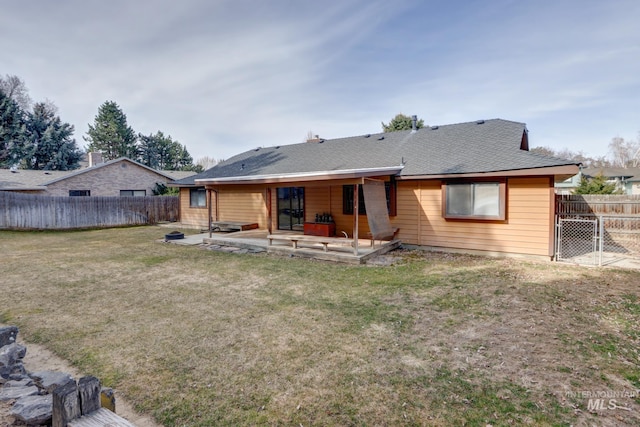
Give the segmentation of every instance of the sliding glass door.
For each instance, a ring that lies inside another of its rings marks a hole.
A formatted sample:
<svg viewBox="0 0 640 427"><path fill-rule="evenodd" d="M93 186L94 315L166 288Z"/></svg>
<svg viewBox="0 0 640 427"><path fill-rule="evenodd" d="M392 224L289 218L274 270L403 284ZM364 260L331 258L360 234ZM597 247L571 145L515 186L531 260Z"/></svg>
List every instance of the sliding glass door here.
<svg viewBox="0 0 640 427"><path fill-rule="evenodd" d="M277 188L277 201L278 223L278 230L297 230L302 231L304 222L304 187L286 187L286 188Z"/></svg>

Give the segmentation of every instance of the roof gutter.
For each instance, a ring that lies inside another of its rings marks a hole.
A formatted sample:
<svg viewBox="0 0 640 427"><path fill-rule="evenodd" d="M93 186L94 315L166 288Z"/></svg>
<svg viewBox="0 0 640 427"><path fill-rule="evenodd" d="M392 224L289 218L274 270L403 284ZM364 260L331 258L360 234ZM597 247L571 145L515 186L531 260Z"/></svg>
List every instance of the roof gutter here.
<svg viewBox="0 0 640 427"><path fill-rule="evenodd" d="M496 171L492 171L469 173L436 174L430 175L407 175L396 178L399 180L434 179L472 178L497 177L537 176L562 175L572 176L577 174L579 169L576 163L570 165L554 166L546 167L523 169Z"/></svg>
<svg viewBox="0 0 640 427"><path fill-rule="evenodd" d="M405 167L401 164L400 166L373 168L351 169L332 171L322 171L291 173L277 174L251 175L232 177L195 179L195 185L201 185L232 184L267 184L289 182L308 182L367 177L387 175L396 175Z"/></svg>

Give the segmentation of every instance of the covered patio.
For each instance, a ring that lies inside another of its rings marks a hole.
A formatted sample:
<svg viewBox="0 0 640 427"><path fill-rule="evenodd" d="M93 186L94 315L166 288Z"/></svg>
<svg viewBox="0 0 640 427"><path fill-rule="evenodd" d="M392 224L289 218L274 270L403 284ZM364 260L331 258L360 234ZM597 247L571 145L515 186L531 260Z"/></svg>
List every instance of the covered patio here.
<svg viewBox="0 0 640 427"><path fill-rule="evenodd" d="M329 243L329 250L325 251L323 245L317 242L305 241L298 242L297 248L286 240L273 240L270 245L267 230L252 230L228 233L212 233L211 237L206 236L201 240L205 244L236 247L248 249L260 249L265 250L269 253L353 264L364 264L367 260L390 251L399 247L401 243L399 240L385 241L375 241L373 245L371 239L358 239L358 253L354 254L353 247L350 239L335 237ZM275 235L284 233L275 231ZM297 233L302 237L302 233Z"/></svg>
<svg viewBox="0 0 640 427"><path fill-rule="evenodd" d="M288 256L292 256L352 264L365 264L368 260L398 248L401 244L400 240L384 241L376 241L372 244L371 239L358 239L359 248L358 255L354 254L352 245L344 242L348 239L336 238L331 242L329 250L325 251L321 244L309 242L300 242L296 248L285 240L274 240L270 246L267 230L250 230L234 232L223 232L205 233L185 235L184 239L166 241L170 243L185 245L201 245L201 244L261 251Z"/></svg>
<svg viewBox="0 0 640 427"><path fill-rule="evenodd" d="M197 179L196 184L204 185L206 192L209 222L208 226L209 236L204 239L205 243L222 245L231 243L242 246L251 245L264 248L269 252L342 262L363 263L369 258L396 248L400 245L397 235L398 229L391 225L384 179L391 179L402 170L401 166L300 173L240 176L219 178ZM238 229L242 232L227 234L213 233L218 229L217 225L228 221L252 225L258 230ZM344 202L344 188L350 190L350 206L346 206ZM282 204L283 197L290 198L287 204ZM361 219L365 219L366 229L362 228Z"/></svg>

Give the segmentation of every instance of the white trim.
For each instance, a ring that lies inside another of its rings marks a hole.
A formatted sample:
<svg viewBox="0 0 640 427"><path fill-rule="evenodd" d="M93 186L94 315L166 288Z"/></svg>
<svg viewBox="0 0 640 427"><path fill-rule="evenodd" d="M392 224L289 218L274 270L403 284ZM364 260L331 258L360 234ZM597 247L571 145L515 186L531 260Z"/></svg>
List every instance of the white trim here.
<svg viewBox="0 0 640 427"><path fill-rule="evenodd" d="M232 177L210 178L198 179L194 180L195 185L228 184L259 183L273 183L287 181L297 181L299 182L335 179L356 178L385 175L393 175L397 174L405 167L401 165L399 166L372 168L350 169L331 171L323 171L303 172L276 174L252 175Z"/></svg>

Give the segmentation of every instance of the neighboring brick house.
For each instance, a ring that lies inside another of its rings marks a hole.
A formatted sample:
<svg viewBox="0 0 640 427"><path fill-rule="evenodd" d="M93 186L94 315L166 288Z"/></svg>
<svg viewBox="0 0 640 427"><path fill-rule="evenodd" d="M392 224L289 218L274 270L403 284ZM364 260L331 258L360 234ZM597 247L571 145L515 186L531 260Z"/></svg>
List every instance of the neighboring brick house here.
<svg viewBox="0 0 640 427"><path fill-rule="evenodd" d="M56 196L138 196L153 195L153 190L158 183L166 184L195 174L195 172L177 171L158 171L127 158L123 157L117 159L78 170L65 172L58 171L0 170L0 191L13 191Z"/></svg>

